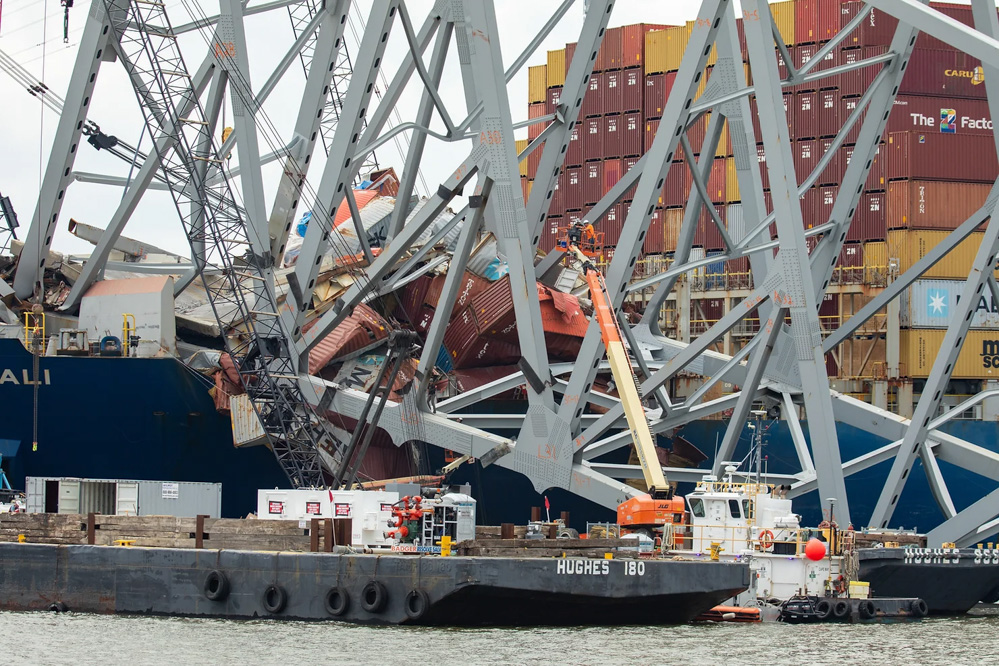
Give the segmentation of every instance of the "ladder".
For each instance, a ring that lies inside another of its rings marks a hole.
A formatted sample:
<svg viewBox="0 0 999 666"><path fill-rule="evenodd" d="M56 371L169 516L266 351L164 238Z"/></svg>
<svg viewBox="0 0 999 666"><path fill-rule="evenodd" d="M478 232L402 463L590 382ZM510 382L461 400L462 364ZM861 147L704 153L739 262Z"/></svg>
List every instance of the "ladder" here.
<svg viewBox="0 0 999 666"><path fill-rule="evenodd" d="M287 334L281 327L268 244L250 236L251 231L236 203L225 168L178 45L163 2L156 0L102 0L119 54L133 84L150 136L161 134L174 139L172 147L161 154L162 176L167 183L192 249L192 253L229 352L278 461L294 487L325 487L324 463L320 450L329 455L338 466L343 449L321 418L311 411L299 385L296 359ZM199 164L205 162L217 168L220 177L208 183ZM183 118L177 109L189 106L191 110ZM241 330L232 330L231 321L241 321ZM208 268L218 272L206 278Z"/></svg>

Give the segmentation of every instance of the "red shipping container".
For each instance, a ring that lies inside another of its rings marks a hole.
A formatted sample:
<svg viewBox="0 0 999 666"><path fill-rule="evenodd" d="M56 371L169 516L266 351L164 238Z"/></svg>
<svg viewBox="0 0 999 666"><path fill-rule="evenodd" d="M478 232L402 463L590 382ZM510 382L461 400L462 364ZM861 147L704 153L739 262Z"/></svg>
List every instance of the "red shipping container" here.
<svg viewBox="0 0 999 666"><path fill-rule="evenodd" d="M950 3L945 3L931 2L930 7L958 21L967 26L973 26L973 18L971 7L967 5L961 5ZM915 49L953 49L953 47L932 36L921 32L917 38Z"/></svg>
<svg viewBox="0 0 999 666"><path fill-rule="evenodd" d="M823 186L814 189L815 193L813 201L813 210L811 220L803 220L805 229L827 223L829 219L839 188L838 186Z"/></svg>
<svg viewBox="0 0 999 666"><path fill-rule="evenodd" d="M641 157L634 156L636 157L627 157L623 159L624 164L622 177L630 171L635 166ZM627 201L631 201L637 188L636 184L624 192L623 199Z"/></svg>
<svg viewBox="0 0 999 666"><path fill-rule="evenodd" d="M687 129L687 137L690 145L695 155L700 154L701 148L705 140L707 128L707 117L703 116ZM683 159L681 149L677 148L677 155L674 159L679 160Z"/></svg>
<svg viewBox="0 0 999 666"><path fill-rule="evenodd" d="M887 225L889 229L932 229L953 230L984 205L992 186L986 183L957 183L933 181L894 181L887 187Z"/></svg>
<svg viewBox="0 0 999 666"><path fill-rule="evenodd" d="M565 170L565 186L563 195L563 199L565 204L565 210L581 210L583 206L583 177L582 168L578 167L570 167Z"/></svg>
<svg viewBox="0 0 999 666"><path fill-rule="evenodd" d="M566 209L565 195L566 187L566 173L562 171L557 178L551 199L551 203L549 210L549 214L562 214Z"/></svg>
<svg viewBox="0 0 999 666"><path fill-rule="evenodd" d="M801 182L808 178L818 164L823 154L823 142L816 139L802 139L793 143L793 158L796 177L799 182ZM822 180L823 173L815 184L822 184L826 181Z"/></svg>
<svg viewBox="0 0 999 666"><path fill-rule="evenodd" d="M583 153L584 161L598 160L603 158L603 118L598 117L594 118L589 118L583 121Z"/></svg>
<svg viewBox="0 0 999 666"><path fill-rule="evenodd" d="M529 105L529 119L533 119L542 117L546 115L546 103L540 102ZM531 142L540 135L548 124L545 122L539 122L528 126L528 137Z"/></svg>
<svg viewBox="0 0 999 666"><path fill-rule="evenodd" d="M865 80L865 72L873 68L865 67L842 74L838 77L838 86L842 96L860 96L866 91ZM854 64L865 59L864 49L858 48L853 48L853 49L842 51L840 55L840 60L842 65Z"/></svg>
<svg viewBox="0 0 999 666"><path fill-rule="evenodd" d="M556 86L558 87L549 88L547 92L547 100L545 110L546 115L551 115L555 113L556 109L559 104L562 90L562 86Z"/></svg>
<svg viewBox="0 0 999 666"><path fill-rule="evenodd" d="M566 52L565 61L565 69L567 74L570 67L571 67L572 61L575 55L575 51L578 44L574 42L572 43L567 43L565 48Z"/></svg>
<svg viewBox="0 0 999 666"><path fill-rule="evenodd" d="M643 129L641 113L638 112L626 113L622 118L621 129L621 154L624 156L639 156L643 154Z"/></svg>
<svg viewBox="0 0 999 666"><path fill-rule="evenodd" d="M817 38L819 42L825 42L830 40L838 34L840 25L840 6L844 0L819 0L817 26L818 24Z"/></svg>
<svg viewBox="0 0 999 666"><path fill-rule="evenodd" d="M603 119L603 157L608 158L613 158L620 157L622 153L623 118L618 114L605 116Z"/></svg>
<svg viewBox="0 0 999 666"><path fill-rule="evenodd" d="M660 123L660 119L648 119L645 121L644 140L644 151L646 152L650 150Z"/></svg>
<svg viewBox="0 0 999 666"><path fill-rule="evenodd" d="M800 197L800 204L802 212L802 218L804 229L815 227L817 223L816 213L818 193L818 188L813 187L805 191Z"/></svg>
<svg viewBox="0 0 999 666"><path fill-rule="evenodd" d="M769 171L768 170L766 158L765 148L763 144L757 144L757 159L761 173L762 187L764 191L769 191L770 187ZM797 164L796 165L796 175L798 171ZM800 174L796 177L800 180ZM794 144L792 144L792 148L794 149Z"/></svg>
<svg viewBox="0 0 999 666"><path fill-rule="evenodd" d="M583 199L584 207L592 205L598 202L603 195L603 162L596 161L586 163L583 168Z"/></svg>
<svg viewBox="0 0 999 666"><path fill-rule="evenodd" d="M886 160L882 151L883 144L879 148L872 163L864 189L868 191L881 191L886 189L887 185L887 177ZM855 146L844 146L841 150L841 166L844 175L851 162Z"/></svg>
<svg viewBox="0 0 999 666"><path fill-rule="evenodd" d="M789 135L791 140L797 139L796 116L794 111L795 103L795 94L791 92L787 92L783 94L783 102L787 124L789 129ZM750 104L752 116L752 120L756 141L762 144L762 133L759 121L759 114L757 101L755 96L750 97Z"/></svg>
<svg viewBox="0 0 999 666"><path fill-rule="evenodd" d="M907 96L899 95L895 101L887 123L886 132L906 131L911 130L918 131L963 134L968 132L975 134L991 131L993 127L987 100L966 99L954 100L931 97Z"/></svg>
<svg viewBox="0 0 999 666"><path fill-rule="evenodd" d="M583 146L580 123L577 121L570 131L570 139L567 150L565 162L567 166L581 166L583 162Z"/></svg>
<svg viewBox="0 0 999 666"><path fill-rule="evenodd" d="M803 92L795 94L795 104L794 109L796 138L801 139L820 137L819 129L820 119L818 111L818 94L814 92Z"/></svg>
<svg viewBox="0 0 999 666"><path fill-rule="evenodd" d="M842 152L838 149L833 155L830 162L819 177L818 184L823 185L838 185L841 181L845 170L845 166L842 160ZM833 145L834 139L817 139L817 146L820 156L823 156L831 150Z"/></svg>
<svg viewBox="0 0 999 666"><path fill-rule="evenodd" d="M620 180L624 173L624 163L621 158L604 160L603 165L603 183L601 197L605 196L611 189Z"/></svg>
<svg viewBox="0 0 999 666"><path fill-rule="evenodd" d="M538 248L547 253L552 251L556 245L559 233L559 229L564 226L563 216L549 216L542 227L541 234L538 243Z"/></svg>
<svg viewBox="0 0 999 666"><path fill-rule="evenodd" d="M660 118L665 107L668 93L666 86L666 80L667 74L652 74L645 76L644 113L645 118L649 119L656 118ZM675 75L671 78L675 81Z"/></svg>
<svg viewBox="0 0 999 666"><path fill-rule="evenodd" d="M673 163L669 169L665 178L662 195L662 205L667 208L685 206L693 185L692 174L685 164L679 163Z"/></svg>
<svg viewBox="0 0 999 666"><path fill-rule="evenodd" d="M622 43L622 68L643 66L644 60L645 33L657 30L662 30L670 26L659 24L642 23L623 26Z"/></svg>
<svg viewBox="0 0 999 666"><path fill-rule="evenodd" d="M618 27L614 28L606 29L602 41L595 64L594 70L597 71L620 69L622 66L623 28Z"/></svg>
<svg viewBox="0 0 999 666"><path fill-rule="evenodd" d="M538 147L527 156L527 175L529 180L534 180L536 176L542 154L543 154L544 147L543 145Z"/></svg>
<svg viewBox="0 0 999 666"><path fill-rule="evenodd" d="M589 117L602 115L603 111L603 96L604 92L603 79L603 74L599 72L594 72L591 76L584 95L581 108L581 114L585 117Z"/></svg>
<svg viewBox="0 0 999 666"><path fill-rule="evenodd" d="M603 73L603 87L604 91L603 108L603 114L607 114L620 113L623 109L624 73L620 71L611 71Z"/></svg>
<svg viewBox="0 0 999 666"><path fill-rule="evenodd" d="M846 241L877 241L884 240L887 235L887 223L886 196L885 192L863 192L855 210L854 216L847 234Z"/></svg>
<svg viewBox="0 0 999 666"><path fill-rule="evenodd" d="M604 235L604 246L616 246L619 239L623 223L623 205L618 203L608 209L608 210L597 226L598 230L603 231Z"/></svg>
<svg viewBox="0 0 999 666"><path fill-rule="evenodd" d="M622 95L621 110L624 112L643 112L643 102L645 82L641 68L633 68L622 71Z"/></svg>
<svg viewBox="0 0 999 666"><path fill-rule="evenodd" d="M817 44L795 46L792 50L793 64L797 71L810 62L821 46ZM828 78L806 82L795 87L796 91L818 90L837 86L837 77L829 77ZM840 65L839 50L834 50L825 55L822 62L815 65L810 69L809 74Z"/></svg>
<svg viewBox="0 0 999 666"><path fill-rule="evenodd" d="M839 117L842 124L845 124L849 117L857 108L860 97L840 97L840 110ZM844 141L845 144L852 144L856 142L863 122L864 113L847 134Z"/></svg>
<svg viewBox="0 0 999 666"><path fill-rule="evenodd" d="M842 125L840 115L840 96L838 90L833 89L831 90L822 90L817 93L818 108L817 115L818 136L825 137L835 136L841 128Z"/></svg>
<svg viewBox="0 0 999 666"><path fill-rule="evenodd" d="M940 49L914 49L899 89L899 94L926 95L953 98L985 98L984 73L979 60L960 52Z"/></svg>
<svg viewBox="0 0 999 666"><path fill-rule="evenodd" d="M799 44L815 43L819 41L819 31L818 26L819 12L818 8L819 0L798 0L794 3L795 25L795 41Z"/></svg>
<svg viewBox="0 0 999 666"><path fill-rule="evenodd" d="M708 196L712 202L724 204L726 191L726 177L727 173L726 166L726 160L723 158L715 158L712 163L711 171L706 186Z"/></svg>
<svg viewBox="0 0 999 666"><path fill-rule="evenodd" d="M886 46L890 44L898 24L898 20L890 15L878 9L872 8L856 29L844 39L843 46ZM864 2L851 2L845 4L841 12L841 27L845 27L846 23L862 8Z"/></svg>
<svg viewBox="0 0 999 666"><path fill-rule="evenodd" d="M706 207L702 206L700 212L698 223L695 234L693 245L702 247L707 251L724 250L724 241L720 231L711 216ZM718 205L713 207L724 225L726 222L726 206L722 205Z"/></svg>
<svg viewBox="0 0 999 666"><path fill-rule="evenodd" d="M956 134L908 132L890 133L886 150L888 157L888 180L932 180L978 182L993 182L999 169L994 142L990 135Z"/></svg>
<svg viewBox="0 0 999 666"><path fill-rule="evenodd" d="M660 254L665 252L665 232L664 213L662 208L656 207L654 211L643 241L643 254Z"/></svg>

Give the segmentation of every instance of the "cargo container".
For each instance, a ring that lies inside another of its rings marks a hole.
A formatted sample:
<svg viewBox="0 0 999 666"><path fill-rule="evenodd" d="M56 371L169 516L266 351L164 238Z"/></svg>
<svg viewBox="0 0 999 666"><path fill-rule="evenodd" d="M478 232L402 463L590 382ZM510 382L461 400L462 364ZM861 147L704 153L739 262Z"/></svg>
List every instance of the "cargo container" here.
<svg viewBox="0 0 999 666"><path fill-rule="evenodd" d="M838 186L822 186L814 188L812 215L811 219L803 219L804 227L807 229L824 223L828 221L838 192Z"/></svg>
<svg viewBox="0 0 999 666"><path fill-rule="evenodd" d="M726 158L726 184L725 199L726 203L731 203L740 201L739 187L738 182L738 176L734 157Z"/></svg>
<svg viewBox="0 0 999 666"><path fill-rule="evenodd" d="M587 162L583 167L583 200L584 206L589 206L597 203L603 197L603 169L604 163L601 161Z"/></svg>
<svg viewBox="0 0 999 666"><path fill-rule="evenodd" d="M905 180L909 179L977 182L994 182L999 169L995 145L990 135L986 137L967 134L924 133L910 131L889 134L887 149L888 156L888 180Z"/></svg>
<svg viewBox="0 0 999 666"><path fill-rule="evenodd" d="M726 159L716 157L713 161L709 177L706 186L707 193L710 199L714 203L724 204L726 196Z"/></svg>
<svg viewBox="0 0 999 666"><path fill-rule="evenodd" d="M556 245L558 237L559 229L564 226L564 217L560 216L551 216L547 217L542 227L538 245L539 249L547 253L552 251Z"/></svg>
<svg viewBox="0 0 999 666"><path fill-rule="evenodd" d="M566 154L565 166L581 166L583 162L583 158L581 126L577 120L570 131L570 138Z"/></svg>
<svg viewBox="0 0 999 666"><path fill-rule="evenodd" d="M856 207L848 232L846 240L851 241L876 241L884 239L887 234L885 192L863 192Z"/></svg>
<svg viewBox="0 0 999 666"><path fill-rule="evenodd" d="M515 148L518 155L522 154L529 144L529 139L515 140ZM527 159L519 161L519 172L522 177L527 177Z"/></svg>
<svg viewBox="0 0 999 666"><path fill-rule="evenodd" d="M613 159L607 159L603 161L603 183L601 193L601 198L606 195L621 178L624 174L624 161L618 157Z"/></svg>
<svg viewBox="0 0 999 666"><path fill-rule="evenodd" d="M562 88L561 86L557 86L548 89L547 99L545 108L546 114L550 115L555 114L557 108L560 103Z"/></svg>
<svg viewBox="0 0 999 666"><path fill-rule="evenodd" d="M900 325L907 328L946 328L952 319L966 283L962 280L917 280L900 295ZM999 329L999 308L989 289L984 289L979 296L970 324L972 329Z"/></svg>
<svg viewBox="0 0 999 666"><path fill-rule="evenodd" d="M792 0L782 2L778 2L770 4L770 10L781 37L786 46L791 46L797 44L796 25L796 3Z"/></svg>
<svg viewBox="0 0 999 666"><path fill-rule="evenodd" d="M651 31L661 31L671 26L659 24L640 23L624 26L622 35L621 68L641 67L645 60L645 34Z"/></svg>
<svg viewBox="0 0 999 666"><path fill-rule="evenodd" d="M529 66L528 73L528 79L529 95L528 99L529 103L545 102L547 98L547 65Z"/></svg>
<svg viewBox="0 0 999 666"><path fill-rule="evenodd" d="M795 173L799 182L804 180L809 176L832 145L832 141L823 139L804 139L793 142L793 153ZM839 153L837 153L820 175L815 184L822 185L840 183L843 168Z"/></svg>
<svg viewBox="0 0 999 666"><path fill-rule="evenodd" d="M794 110L795 133L793 136L798 139L818 138L821 134L820 129L821 117L819 112L818 93L811 91L806 92L800 92L795 95Z"/></svg>
<svg viewBox="0 0 999 666"><path fill-rule="evenodd" d="M624 220L623 217L624 204L619 203L610 207L605 215L599 222L598 229L604 232L604 244L611 247L616 246L619 239Z"/></svg>
<svg viewBox="0 0 999 666"><path fill-rule="evenodd" d="M623 109L624 78L625 78L624 72L620 71L608 71L603 73L603 101L602 112L606 115L608 114L621 113Z"/></svg>
<svg viewBox="0 0 999 666"><path fill-rule="evenodd" d="M656 207L653 212L650 223L643 242L643 254L660 254L665 252L665 236L664 211L662 208Z"/></svg>
<svg viewBox="0 0 999 666"><path fill-rule="evenodd" d="M547 53L547 87L563 86L565 81L565 76L567 68L566 48L555 50L549 50Z"/></svg>
<svg viewBox="0 0 999 666"><path fill-rule="evenodd" d="M643 101L645 90L645 81L643 72L640 67L633 67L622 71L622 97L621 108L622 112L637 112L641 113L643 110Z"/></svg>
<svg viewBox="0 0 999 666"><path fill-rule="evenodd" d="M644 150L646 152L650 150L654 141L656 133L658 129L660 121L657 117L656 119L646 119L645 123L645 127L643 140Z"/></svg>
<svg viewBox="0 0 999 666"><path fill-rule="evenodd" d="M985 98L984 73L979 60L960 52L950 49L922 49L918 48L913 50L899 90L900 94L925 95L952 98Z"/></svg>
<svg viewBox="0 0 999 666"><path fill-rule="evenodd" d="M712 218L710 213L706 207L702 206L694 238L694 245L702 247L707 251L717 251L725 249L724 241L717 225ZM724 226L726 219L726 206L722 204L713 206Z"/></svg>
<svg viewBox="0 0 999 666"><path fill-rule="evenodd" d="M689 32L685 26L668 27L664 30L647 32L645 36L645 73L660 73L678 70L685 49L689 40Z"/></svg>
<svg viewBox="0 0 999 666"><path fill-rule="evenodd" d="M886 133L909 130L958 134L971 133L977 134L991 131L993 126L987 100L970 99L946 99L905 95L900 95L895 99L886 128Z"/></svg>
<svg viewBox="0 0 999 666"><path fill-rule="evenodd" d="M623 67L623 34L624 28L620 27L606 29L602 41L594 66L594 71L615 70Z"/></svg>
<svg viewBox="0 0 999 666"><path fill-rule="evenodd" d="M566 180L566 174L563 170L556 179L554 188L552 194L549 213L558 214L566 210L565 194L567 185Z"/></svg>
<svg viewBox="0 0 999 666"><path fill-rule="evenodd" d="M706 66L711 67L717 63L717 49L713 44L706 61ZM687 31L688 41L697 22L698 21L692 20L686 22L685 26Z"/></svg>
<svg viewBox="0 0 999 666"><path fill-rule="evenodd" d="M222 483L185 482L150 480L88 479L71 477L25 477L26 508L29 513L87 514L92 513L111 515L195 517L202 514L212 518L220 518L222 489Z"/></svg>
<svg viewBox="0 0 999 666"><path fill-rule="evenodd" d="M884 143L876 151L875 156L868 174L864 189L868 191L884 191L887 185L887 164L886 155L882 150ZM855 146L844 146L841 150L841 166L844 174L851 162Z"/></svg>
<svg viewBox="0 0 999 666"><path fill-rule="evenodd" d="M999 372L996 368L999 363L999 332L990 330L974 330L968 331L958 358L951 371L951 377L955 379L994 379L999 377ZM904 376L912 378L923 378L928 376L941 349L946 330L938 329L907 329L900 332L900 373Z"/></svg>
<svg viewBox="0 0 999 666"><path fill-rule="evenodd" d="M642 155L643 151L643 138L644 130L642 120L641 112L632 112L623 115L621 135L621 154L625 157L637 157Z"/></svg>
<svg viewBox="0 0 999 666"><path fill-rule="evenodd" d="M840 114L841 122L845 125L850 116L856 109L861 98L859 97L840 97ZM866 112L862 112L861 116L847 134L844 140L844 145L854 144L858 140L860 131L863 125L863 118Z"/></svg>
<svg viewBox="0 0 999 666"><path fill-rule="evenodd" d="M846 97L851 96L859 96L863 94L868 86L865 86L865 75L868 70L875 69L870 67L864 67L850 72L839 75L837 83L842 96ZM861 61L865 59L863 48L853 48L840 52L840 63L843 65L853 64Z"/></svg>
<svg viewBox="0 0 999 666"><path fill-rule="evenodd" d="M540 146L527 156L527 176L529 180L534 180L536 176L540 163L540 160L543 153L544 146Z"/></svg>
<svg viewBox="0 0 999 666"><path fill-rule="evenodd" d="M644 97L644 117L648 119L656 118L660 118L666 103L669 92L667 83L671 85L673 80L675 80L675 76L669 77L669 81L667 82L667 74L663 73L645 75L644 86L645 90Z"/></svg>
<svg viewBox="0 0 999 666"><path fill-rule="evenodd" d="M800 136L796 126L795 99L794 93L790 92L783 93L783 104L785 112L785 118L789 131L789 135L792 140ZM762 143L762 133L759 121L759 112L756 98L754 96L750 98L750 106L754 131L757 142Z"/></svg>
<svg viewBox="0 0 999 666"><path fill-rule="evenodd" d="M934 230L890 230L887 235L889 257L898 259L898 269L900 274L907 270L947 236L951 232ZM967 279L983 237L983 233L973 233L926 271L922 277L929 279Z"/></svg>
<svg viewBox="0 0 999 666"><path fill-rule="evenodd" d="M692 174L685 164L673 163L667 173L664 183L661 200L664 207L680 207L685 206L692 188Z"/></svg>
<svg viewBox="0 0 999 666"><path fill-rule="evenodd" d="M889 182L887 193L887 224L889 229L931 229L952 230L961 224L984 204L993 186L985 183L973 183L911 180Z"/></svg>
<svg viewBox="0 0 999 666"><path fill-rule="evenodd" d="M619 114L603 116L603 157L608 158L618 158L622 156L623 126L623 117Z"/></svg>
<svg viewBox="0 0 999 666"><path fill-rule="evenodd" d="M887 241L871 241L864 243L864 283L868 284L881 285L886 284L889 256Z"/></svg>
<svg viewBox="0 0 999 666"><path fill-rule="evenodd" d="M599 117L585 119L582 124L583 132L582 138L583 146L583 157L585 162L602 159L603 155L603 119Z"/></svg>
<svg viewBox="0 0 999 666"><path fill-rule="evenodd" d="M565 189L563 197L565 205L565 210L581 210L583 206L583 187L582 168L578 167L570 167L565 169Z"/></svg>
<svg viewBox="0 0 999 666"><path fill-rule="evenodd" d="M666 208L663 213L664 221L664 246L666 252L674 252L677 247L683 219L685 211L683 208Z"/></svg>
<svg viewBox="0 0 999 666"><path fill-rule="evenodd" d="M881 10L872 8L867 16L853 32L844 39L843 46L886 46L890 44L898 24L898 20ZM865 3L861 2L848 2L843 5L841 12L841 27L846 25L850 19L860 11Z"/></svg>
<svg viewBox="0 0 999 666"><path fill-rule="evenodd" d="M582 103L581 110L582 117L589 117L598 116L603 114L603 74L599 72L594 72L591 76L586 89Z"/></svg>
<svg viewBox="0 0 999 666"><path fill-rule="evenodd" d="M862 243L856 242L848 242L843 245L837 261L834 274L834 280L845 283L860 283L863 281L864 269L864 257L863 253L864 247Z"/></svg>
<svg viewBox="0 0 999 666"><path fill-rule="evenodd" d="M820 40L818 27L819 15L819 0L798 0L794 3L795 19L795 32L796 44L814 44Z"/></svg>
<svg viewBox="0 0 999 666"><path fill-rule="evenodd" d="M531 103L528 109L528 119L540 118L546 115L546 103ZM528 126L528 137L531 142L539 136L544 130L547 124L546 122L542 121Z"/></svg>
<svg viewBox="0 0 999 666"><path fill-rule="evenodd" d="M971 7L966 4L962 5L951 3L931 2L930 6L940 12L953 19L954 19L967 26L973 26L973 18ZM918 36L915 47L918 49L952 49L953 47L930 35L921 32Z"/></svg>
<svg viewBox="0 0 999 666"><path fill-rule="evenodd" d="M817 125L819 137L833 137L837 135L842 125L840 114L841 107L839 90L834 89L820 90L817 94Z"/></svg>

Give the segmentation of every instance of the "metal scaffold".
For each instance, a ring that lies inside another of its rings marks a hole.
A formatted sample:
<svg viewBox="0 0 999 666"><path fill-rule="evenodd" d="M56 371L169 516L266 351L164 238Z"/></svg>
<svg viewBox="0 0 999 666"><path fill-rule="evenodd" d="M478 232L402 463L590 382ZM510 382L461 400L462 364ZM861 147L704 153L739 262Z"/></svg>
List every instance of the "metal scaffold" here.
<svg viewBox="0 0 999 666"><path fill-rule="evenodd" d="M87 105L111 50L126 67L153 133L156 149L135 157L139 168L66 304L72 308L101 272L138 201L156 184L173 192L196 258L178 292L207 268L222 272L228 288L207 291L243 310L254 342L236 354L244 358L254 348L265 357L243 373L248 386L263 385L266 400L281 393L284 407L271 422L273 439L336 452L314 415L332 412L352 420L367 414L368 394L307 374L308 353L361 305L396 290L427 270L426 259L410 247L460 197L451 225L460 229L439 302L452 304L480 234L490 232L508 266L522 359L516 372L430 406L426 393L451 312L442 307L433 314L414 381L415 401L382 403L378 425L397 446L412 440L416 418L422 441L527 475L537 489L562 488L612 509L640 492L624 482L643 477L638 465L602 463L601 456L632 444L621 401L593 389L596 376L607 369L599 326L592 320L575 363L552 363L549 359L535 280L566 257L559 251L535 258L570 138L614 5L613 0L589 0L555 113L541 118L545 130L518 155L510 102L507 85L564 17L573 0L562 2L521 55L504 61L493 1L438 0L421 22L414 21L404 0L374 0L349 61L343 44L349 16L359 11L350 0L254 3L220 0L221 13L171 30L161 2L98 0L90 11L54 145L13 285L20 299L31 297L45 264L80 141L88 130ZM926 33L982 61L991 115L999 118L999 23L991 0L973 0L974 27L966 26L916 0L872 0L804 65L795 69L766 0L741 0L741 14L752 84L746 78L732 0L702 0L654 140L637 162L586 215L595 224L629 193L633 202L604 276L611 307L619 310L631 293L654 290L642 320L624 331L641 372L640 393L656 402L645 410L654 434L726 412L730 420L711 465L716 475L732 457L752 409L778 410L790 427L800 470L769 478L790 485L790 498L815 491L843 526L852 522L845 478L889 460L892 467L869 525L887 527L918 458L944 520L930 535L930 543L974 544L999 524L999 454L941 431L948 419L999 392L986 390L939 417L939 407L983 289L999 295L993 272L999 247L998 179L983 207L824 338L819 313L919 31ZM831 390L824 356L874 317L985 221L984 237L911 420ZM409 201L429 137L448 143L453 169L411 218L400 204L390 219L385 247L356 270L353 285L330 307L314 311L323 257L337 247L333 221L343 205L356 212L351 188L372 164L374 151L403 132L411 137L396 201ZM796 173L782 99L783 89L867 68L874 78L811 173ZM748 295L689 342L669 338L659 326L660 309L687 274L711 263L749 257L753 282ZM669 169L688 169L693 179L672 264L653 275L635 276L635 267ZM251 86L244 20L255 13L287 9L296 39L263 86ZM726 228L705 191L722 128L728 128L746 223L742 229ZM815 67L866 19L872 7L900 20L886 53L825 69ZM859 133L828 218L804 220L798 196L815 184L851 131ZM297 58L306 69L306 82L291 137L279 136L259 109ZM997 488L963 510L956 510L940 468L941 461L977 473ZM285 294L275 293L273 274L302 203L314 213ZM837 421L892 440L891 444L851 460L842 460ZM199 28L212 33L190 75L178 57L169 63L160 58L177 36ZM375 95L389 36L401 32L410 48L379 99ZM526 415L509 418L474 406L522 385L527 399ZM691 252L699 224L716 226L727 249L720 255L696 260ZM712 345L755 316L760 328L734 356L712 351ZM446 105L440 84L447 56L457 57L464 105ZM420 103L401 125L388 124L414 74L422 88ZM212 145L227 88L233 101L233 131L221 145ZM540 150L538 172L526 201L520 185L518 163ZM680 372L705 377L705 383L685 398L669 392ZM230 192L222 155L238 154L238 198ZM264 188L261 165L276 159L284 166L275 189ZM687 129L711 113L698 160ZM764 146L773 206L767 209L756 144ZM705 470L665 468L669 481L698 481ZM319 142L329 157L317 178L308 172ZM161 20L128 20L141 7L154 6ZM314 465L297 483L323 485ZM712 47L718 55L705 86L703 81ZM738 388L709 400L721 382ZM519 431L512 439L492 433L501 428ZM268 209L264 191L277 192ZM273 152L260 153L261 136Z"/></svg>

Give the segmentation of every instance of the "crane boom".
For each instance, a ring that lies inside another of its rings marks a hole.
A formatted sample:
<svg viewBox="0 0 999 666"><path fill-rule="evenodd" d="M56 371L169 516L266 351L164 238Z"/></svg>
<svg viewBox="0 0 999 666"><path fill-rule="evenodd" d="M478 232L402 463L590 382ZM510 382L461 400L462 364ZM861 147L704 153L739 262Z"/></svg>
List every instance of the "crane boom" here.
<svg viewBox="0 0 999 666"><path fill-rule="evenodd" d="M588 284L594 306L595 317L599 325L613 377L618 387L619 395L649 492L652 497L669 492L669 487L658 458L652 434L650 430L629 358L624 345L603 277L590 260L576 245L572 244L570 248L582 263L584 277Z"/></svg>

